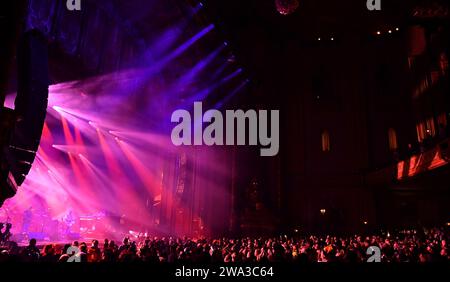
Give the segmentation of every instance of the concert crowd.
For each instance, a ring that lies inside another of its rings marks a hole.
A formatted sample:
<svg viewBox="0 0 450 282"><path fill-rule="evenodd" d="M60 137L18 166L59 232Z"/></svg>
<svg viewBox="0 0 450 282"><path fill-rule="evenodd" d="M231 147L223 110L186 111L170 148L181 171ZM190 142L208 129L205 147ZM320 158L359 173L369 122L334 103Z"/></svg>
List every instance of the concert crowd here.
<svg viewBox="0 0 450 282"><path fill-rule="evenodd" d="M210 239L168 238L125 238L119 243L106 239L101 243L95 239L88 243L76 241L63 245L48 244L39 249L35 239L30 240L28 246L19 247L17 243L7 242L1 247L0 262L6 261L43 262L64 262L77 259L82 262L134 262L138 261L154 263L174 263L178 262L209 263L260 263L283 262L303 263L310 262L365 262L371 256L365 253L370 246L378 246L381 252L381 262L450 262L448 229L440 229L436 228L422 231L412 230L403 231L393 234L385 233L381 235L340 237L330 236L299 236L293 237L283 236L271 238Z"/></svg>

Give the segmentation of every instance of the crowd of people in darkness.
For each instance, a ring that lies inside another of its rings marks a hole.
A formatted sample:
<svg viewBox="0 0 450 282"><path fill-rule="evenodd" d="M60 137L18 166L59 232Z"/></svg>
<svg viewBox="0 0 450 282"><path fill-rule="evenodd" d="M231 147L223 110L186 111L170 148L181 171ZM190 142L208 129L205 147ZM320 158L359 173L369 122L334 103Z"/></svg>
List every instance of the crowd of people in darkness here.
<svg viewBox="0 0 450 282"><path fill-rule="evenodd" d="M248 237L236 239L224 238L219 239L191 238L151 238L147 237L131 239L127 237L120 243L106 239L102 242L93 239L90 243L75 241L70 244L60 245L48 244L39 249L35 239L30 240L28 246L19 247L15 242L9 242L2 247L0 258L0 262L8 261L33 262L65 262L70 261L93 262L118 262L183 263L189 262L196 263L273 263L280 262L297 263L320 262L340 262L359 263L366 262L370 256L366 251L371 245L379 248L381 252L381 262L397 263L404 262L424 263L431 262L449 262L449 227L424 230L405 230L392 234L388 232L377 235L364 236L358 235L342 237L338 236L317 236L313 235L293 236L283 236L268 238L252 238Z"/></svg>

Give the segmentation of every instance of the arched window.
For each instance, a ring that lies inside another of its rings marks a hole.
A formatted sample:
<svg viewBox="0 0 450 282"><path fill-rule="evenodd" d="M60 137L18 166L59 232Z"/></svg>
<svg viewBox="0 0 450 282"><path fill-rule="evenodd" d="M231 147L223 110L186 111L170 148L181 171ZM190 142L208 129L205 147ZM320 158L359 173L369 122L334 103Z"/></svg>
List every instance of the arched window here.
<svg viewBox="0 0 450 282"><path fill-rule="evenodd" d="M329 152L330 150L330 139L329 132L326 130L325 129L322 133L321 137L322 141L322 151L325 152Z"/></svg>
<svg viewBox="0 0 450 282"><path fill-rule="evenodd" d="M394 151L398 149L397 136L396 131L392 128L391 127L388 131L389 145L389 149L392 151Z"/></svg>

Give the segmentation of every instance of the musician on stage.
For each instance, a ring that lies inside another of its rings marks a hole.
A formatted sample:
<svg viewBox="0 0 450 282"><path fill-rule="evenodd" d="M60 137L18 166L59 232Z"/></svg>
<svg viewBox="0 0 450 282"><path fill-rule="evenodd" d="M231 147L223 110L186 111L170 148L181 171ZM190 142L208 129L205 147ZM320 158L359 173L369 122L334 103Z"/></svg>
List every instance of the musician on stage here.
<svg viewBox="0 0 450 282"><path fill-rule="evenodd" d="M67 236L71 233L71 229L72 227L75 223L75 218L73 214L72 210L69 210L69 211L66 216L65 216L63 220L65 224L65 228L64 235Z"/></svg>
<svg viewBox="0 0 450 282"><path fill-rule="evenodd" d="M34 208L30 207L28 209L24 211L22 225L21 233L25 233L28 234L30 226L32 221L33 213L33 209Z"/></svg>

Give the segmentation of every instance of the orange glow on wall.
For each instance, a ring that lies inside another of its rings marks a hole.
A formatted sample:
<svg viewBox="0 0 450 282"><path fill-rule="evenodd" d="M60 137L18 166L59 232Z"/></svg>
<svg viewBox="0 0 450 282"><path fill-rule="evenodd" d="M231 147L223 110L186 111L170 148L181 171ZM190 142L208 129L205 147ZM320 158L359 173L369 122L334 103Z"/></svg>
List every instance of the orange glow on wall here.
<svg viewBox="0 0 450 282"><path fill-rule="evenodd" d="M440 152L436 152L434 157L431 163L428 167L429 170L442 166L448 163L446 161L441 157Z"/></svg>
<svg viewBox="0 0 450 282"><path fill-rule="evenodd" d="M424 123L420 123L416 125L417 136L418 142L422 142L422 139L423 141L425 137L425 133L426 131Z"/></svg>
<svg viewBox="0 0 450 282"><path fill-rule="evenodd" d="M419 142L422 142L426 137L428 135L432 137L436 136L435 120L434 117L430 117L423 122L421 122L416 125L417 137Z"/></svg>
<svg viewBox="0 0 450 282"><path fill-rule="evenodd" d="M428 132L431 136L435 136L436 134L434 118L433 117L426 119L426 126L427 134Z"/></svg>
<svg viewBox="0 0 450 282"><path fill-rule="evenodd" d="M325 131L323 131L321 136L322 142L322 151L325 152L331 151L330 150L330 138L329 133L326 129Z"/></svg>
<svg viewBox="0 0 450 282"><path fill-rule="evenodd" d="M391 127L388 131L389 145L389 149L392 151L396 150L398 148L397 137L396 131L392 128Z"/></svg>
<svg viewBox="0 0 450 282"><path fill-rule="evenodd" d="M415 175L417 168L417 164L418 166L421 156L420 154L419 157L415 156L410 157L409 166L408 176L412 176Z"/></svg>
<svg viewBox="0 0 450 282"><path fill-rule="evenodd" d="M405 162L403 161L401 161L397 163L397 179L401 179L403 178L403 174Z"/></svg>

